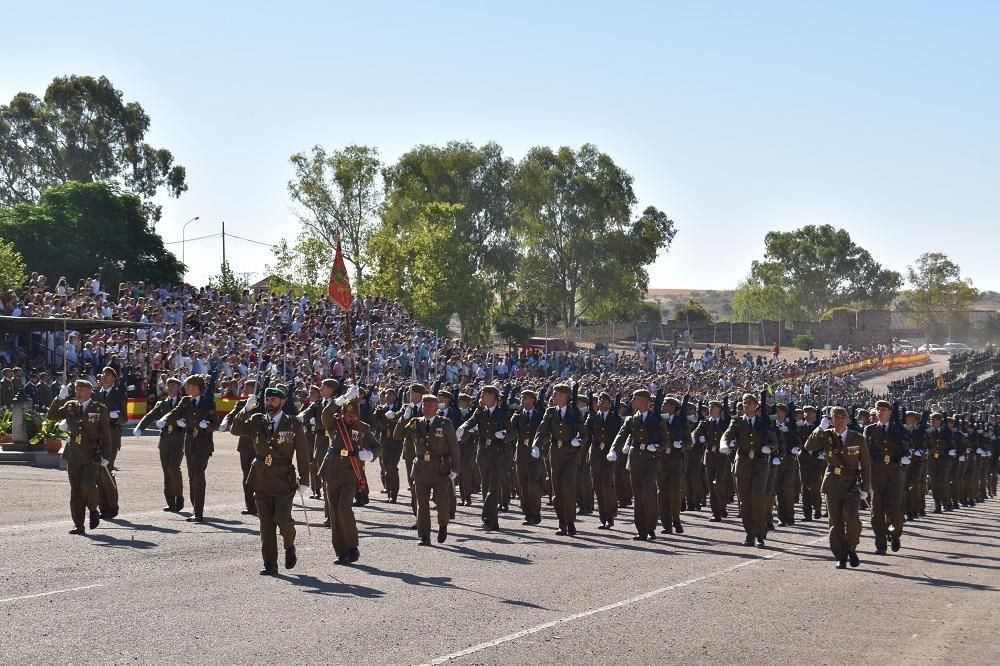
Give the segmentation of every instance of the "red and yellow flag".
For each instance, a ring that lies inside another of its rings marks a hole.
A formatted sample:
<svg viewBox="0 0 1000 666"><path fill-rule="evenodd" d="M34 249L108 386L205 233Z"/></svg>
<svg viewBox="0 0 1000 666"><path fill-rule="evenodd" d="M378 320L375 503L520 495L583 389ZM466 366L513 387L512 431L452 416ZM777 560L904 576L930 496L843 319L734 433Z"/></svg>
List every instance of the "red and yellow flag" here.
<svg viewBox="0 0 1000 666"><path fill-rule="evenodd" d="M328 290L331 300L345 310L349 310L352 306L353 300L349 279L341 248L340 238L337 239L335 256L331 272Z"/></svg>

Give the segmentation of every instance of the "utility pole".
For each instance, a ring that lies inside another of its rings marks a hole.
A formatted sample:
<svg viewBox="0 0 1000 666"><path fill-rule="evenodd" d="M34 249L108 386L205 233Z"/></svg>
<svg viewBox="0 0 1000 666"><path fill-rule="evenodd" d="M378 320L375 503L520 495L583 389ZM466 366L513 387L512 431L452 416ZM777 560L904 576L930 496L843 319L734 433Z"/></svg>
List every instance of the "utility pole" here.
<svg viewBox="0 0 1000 666"><path fill-rule="evenodd" d="M223 265L226 265L226 240L225 223L226 222L222 221L222 261Z"/></svg>

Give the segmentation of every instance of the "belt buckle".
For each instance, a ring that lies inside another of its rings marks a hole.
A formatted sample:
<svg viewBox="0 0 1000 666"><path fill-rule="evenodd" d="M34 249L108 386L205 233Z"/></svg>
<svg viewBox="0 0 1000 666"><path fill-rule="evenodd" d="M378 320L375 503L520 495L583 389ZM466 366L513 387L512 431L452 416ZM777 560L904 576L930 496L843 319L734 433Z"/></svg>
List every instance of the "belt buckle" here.
<svg viewBox="0 0 1000 666"><path fill-rule="evenodd" d="M563 441L561 440L557 440L557 448L561 449L563 446Z"/></svg>
<svg viewBox="0 0 1000 666"><path fill-rule="evenodd" d="M265 458L264 462L265 466L269 467L272 466L273 460L272 456L269 453Z"/></svg>
<svg viewBox="0 0 1000 666"><path fill-rule="evenodd" d="M932 456L934 459L938 459L940 454L938 454L940 453L935 451L932 455Z"/></svg>
<svg viewBox="0 0 1000 666"><path fill-rule="evenodd" d="M749 454L749 459L754 459L755 455L755 451L754 449L750 449Z"/></svg>
<svg viewBox="0 0 1000 666"><path fill-rule="evenodd" d="M524 438L523 444L524 446L529 447L531 446L531 440L527 438L525 440Z"/></svg>
<svg viewBox="0 0 1000 666"><path fill-rule="evenodd" d="M81 445L82 445L83 441L83 439L82 435L77 435L77 437L75 439L76 444Z"/></svg>
<svg viewBox="0 0 1000 666"><path fill-rule="evenodd" d="M602 441L599 446L599 450L602 451L605 449L605 445Z"/></svg>
<svg viewBox="0 0 1000 666"><path fill-rule="evenodd" d="M167 430L167 434L171 434L173 432L174 426L172 425L168 425Z"/></svg>
<svg viewBox="0 0 1000 666"><path fill-rule="evenodd" d="M883 458L884 465L885 464L889 464L891 459L892 458L888 455L884 455Z"/></svg>
<svg viewBox="0 0 1000 666"><path fill-rule="evenodd" d="M838 466L839 467L834 467L834 475L841 475L842 473L842 468Z"/></svg>
<svg viewBox="0 0 1000 666"><path fill-rule="evenodd" d="M425 462L430 462L431 460L431 455L429 452L425 452L423 456L424 463Z"/></svg>
<svg viewBox="0 0 1000 666"><path fill-rule="evenodd" d="M350 452L346 449L341 448L339 453L340 457L348 457Z"/></svg>

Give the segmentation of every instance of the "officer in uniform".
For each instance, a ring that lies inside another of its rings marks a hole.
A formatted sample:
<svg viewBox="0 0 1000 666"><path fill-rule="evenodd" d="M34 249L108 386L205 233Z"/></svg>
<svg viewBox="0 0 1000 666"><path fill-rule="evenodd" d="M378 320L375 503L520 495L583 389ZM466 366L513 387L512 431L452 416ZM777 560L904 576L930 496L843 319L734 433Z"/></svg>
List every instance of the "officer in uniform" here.
<svg viewBox="0 0 1000 666"><path fill-rule="evenodd" d="M782 456L773 458L772 465L773 492L776 500L779 525L783 527L794 525L795 497L799 481L799 476L797 459L801 452L797 429L788 406L779 403L776 407L775 433Z"/></svg>
<svg viewBox="0 0 1000 666"><path fill-rule="evenodd" d="M324 427L329 437L329 446L319 469L319 473L325 484L330 515L333 545L337 558L336 563L342 565L354 563L360 558L356 520L353 511L353 503L360 478L359 462L373 461L380 445L372 434L369 424L360 420L360 403L355 397L349 397L342 402L338 411L328 409L323 412Z"/></svg>
<svg viewBox="0 0 1000 666"><path fill-rule="evenodd" d="M704 448L704 463L709 485L709 499L712 516L709 522L719 522L728 515L727 508L726 475L729 465L729 456L720 451L721 439L728 425L728 419L723 418L723 403L712 399L709 403L709 417L699 422L692 434L692 439Z"/></svg>
<svg viewBox="0 0 1000 666"><path fill-rule="evenodd" d="M905 415L905 423L904 427L908 434L911 457L911 463L906 467L904 482L904 503L907 520L915 520L925 514L926 476L926 457L923 447L923 429L919 428L920 414L914 411L907 411Z"/></svg>
<svg viewBox="0 0 1000 666"><path fill-rule="evenodd" d="M112 436L112 451L109 460L109 469L114 470L118 452L121 448L122 433L123 425L127 421L126 406L126 395L123 387L118 386L118 375L116 370L110 366L103 369L99 378L100 388L94 393L94 399L103 404L108 409Z"/></svg>
<svg viewBox="0 0 1000 666"><path fill-rule="evenodd" d="M900 424L892 419L893 407L888 401L881 400L876 403L877 421L865 426L864 437L872 459L871 484L872 497L871 510L871 525L875 538L877 554L885 554L888 539L893 552L899 551L903 525L903 468L911 462L907 433Z"/></svg>
<svg viewBox="0 0 1000 666"><path fill-rule="evenodd" d="M188 377L185 382L186 395L180 402L166 417L165 422L173 424L184 432L184 453L187 463L193 514L187 518L188 522L203 522L203 517L206 489L206 479L205 474L208 462L214 451L213 433L220 424L212 396L204 395L205 376L196 374Z"/></svg>
<svg viewBox="0 0 1000 666"><path fill-rule="evenodd" d="M477 460L478 438L475 433L465 432L463 436L458 436L456 429L456 435L459 443L460 453L460 467L458 483L461 505L472 507L472 497L477 468ZM473 397L466 393L459 393L458 398L458 414L459 426L467 419L472 411L470 407Z"/></svg>
<svg viewBox="0 0 1000 666"><path fill-rule="evenodd" d="M420 417L422 397L427 391L422 384L415 383L410 386L409 401L396 422L393 437L396 441L402 443L402 455L406 468L409 490L411 498L411 506L414 516L416 516L416 504L415 491L412 474L413 463L416 455L414 444L410 435L411 431L406 427L411 419ZM411 528L416 530L416 523Z"/></svg>
<svg viewBox="0 0 1000 666"><path fill-rule="evenodd" d="M334 401L334 397L339 388L339 384L336 379L328 378L323 380L318 388L319 393L318 400L313 401L302 413L303 421L312 425L314 429L314 437L311 443L310 484L312 491L311 499L323 499L322 483L318 473L319 464L324 459L329 442L329 437L323 425L322 414Z"/></svg>
<svg viewBox="0 0 1000 666"><path fill-rule="evenodd" d="M951 448L948 455L953 459L949 465L949 496L951 509L956 510L960 508L961 480L964 469L966 447L964 434L959 426L961 419L961 414L953 414L948 420L948 429L950 434Z"/></svg>
<svg viewBox="0 0 1000 666"><path fill-rule="evenodd" d="M581 451L580 460L580 465L577 476L577 515L592 515L594 507L594 487L591 475L591 464L590 447L588 446ZM578 396L576 400L577 411L585 425L590 412L593 400L592 396Z"/></svg>
<svg viewBox="0 0 1000 666"><path fill-rule="evenodd" d="M476 434L478 439L477 464L479 468L483 486L484 502L482 517L483 527L488 531L499 531L498 512L501 491L500 478L503 471L504 451L510 437L514 435L510 427L510 416L506 408L499 405L499 388L488 384L481 390L479 407L469 416L455 434L460 441L467 432Z"/></svg>
<svg viewBox="0 0 1000 666"><path fill-rule="evenodd" d="M372 432L379 444L381 466L380 473L389 503L397 503L400 484L399 471L398 467L402 453L402 442L395 440L394 436L397 414L395 410L397 398L397 393L396 389L388 388L381 397L382 401L373 414Z"/></svg>
<svg viewBox="0 0 1000 666"><path fill-rule="evenodd" d="M658 505L659 517L663 528L661 533L668 534L675 532L679 534L684 533L680 518L680 511L685 482L684 453L692 447L689 426L686 415L687 397L683 406L677 398L669 396L662 401L666 415L662 417L666 424L669 437L659 452L660 458L657 479Z"/></svg>
<svg viewBox="0 0 1000 666"><path fill-rule="evenodd" d="M80 379L75 381L76 399L68 399L68 386L64 386L49 408L47 416L50 420L61 419L60 427L69 433L70 439L63 449L63 457L66 461L71 491L70 505L74 528L69 534L85 534L84 520L86 507L89 511L89 528L94 529L99 525L100 519L98 512L99 495L98 488L98 476L102 466L108 464L105 453L112 449L111 427L106 407L92 398L93 386L88 380Z"/></svg>
<svg viewBox="0 0 1000 666"><path fill-rule="evenodd" d="M744 545L764 548L770 509L770 499L767 493L767 483L770 470L770 458L777 445L774 435L767 427L768 416L758 415L759 401L754 395L746 393L742 401L744 414L741 418L733 419L723 436L722 442L725 452L735 448L737 453L735 473L737 492L741 505L741 516L746 536Z"/></svg>
<svg viewBox="0 0 1000 666"><path fill-rule="evenodd" d="M932 494L935 504L934 513L939 514L943 511L951 511L949 477L953 451L950 438L950 432L944 425L944 415L935 411L930 417L930 426L924 437L924 442L927 459L927 470Z"/></svg>
<svg viewBox="0 0 1000 666"><path fill-rule="evenodd" d="M618 453L613 446L615 438L621 428L621 418L612 409L612 399L609 393L602 391L598 397L597 411L591 413L587 416L586 427L590 441L590 468L593 489L596 491L598 512L601 523L599 529L611 529L617 516L617 499L615 489L615 467L618 457Z"/></svg>
<svg viewBox="0 0 1000 666"><path fill-rule="evenodd" d="M458 427L464 419L458 408L452 404L453 394L448 389L441 389L437 392L438 404L438 414L442 417L448 419L452 424L453 430L457 430ZM448 495L449 511L450 520L455 520L457 503L455 483L455 479L448 478L449 487ZM456 473L460 468L457 462L455 469Z"/></svg>
<svg viewBox="0 0 1000 666"><path fill-rule="evenodd" d="M696 411L692 412L695 408L694 404L689 404L687 417L688 425L692 432L690 438L690 449L685 452L685 499L681 510L694 511L700 511L703 507L707 493L705 481L706 475L704 463L705 453L704 443L693 437L693 432L705 416L705 408L703 404L699 403Z"/></svg>
<svg viewBox="0 0 1000 666"><path fill-rule="evenodd" d="M536 405L537 395L533 390L527 389L520 392L520 407L511 418L511 429L515 437L515 462L518 485L520 489L520 503L524 519L522 526L536 525L541 522L541 482L544 471L541 459L541 448L534 445L534 439L542 418L542 412ZM462 451L463 461L466 453Z"/></svg>
<svg viewBox="0 0 1000 666"><path fill-rule="evenodd" d="M615 439L613 446L615 450L627 458L627 466L633 491L635 495L634 522L637 533L633 540L652 541L656 539L657 508L656 481L660 447L670 438L666 422L651 410L652 396L647 389L633 391L631 403L634 413L625 419Z"/></svg>
<svg viewBox="0 0 1000 666"><path fill-rule="evenodd" d="M142 437L150 423L155 423L160 430L158 448L164 481L164 494L166 506L163 511L178 512L184 507L183 486L183 479L181 471L181 463L184 453L184 432L174 423L168 423L166 417L179 403L181 381L173 376L166 380L167 396L156 403L153 409L145 414L136 427L135 434Z"/></svg>
<svg viewBox="0 0 1000 666"><path fill-rule="evenodd" d="M815 452L805 451L799 454L798 460L799 466L804 522L810 522L814 516L818 519L822 517L821 483L826 465L825 460L825 449L819 448ZM818 425L817 410L814 406L806 405L803 410L804 416L804 421L798 424L798 435L799 441L804 442Z"/></svg>
<svg viewBox="0 0 1000 666"><path fill-rule="evenodd" d="M253 413L256 406L256 395L248 396L243 409L234 417L232 429L234 435L250 437L254 445L255 454L247 480L253 488L260 525L261 549L264 565L260 575L274 575L278 573L276 528L281 533L285 555L285 569L292 569L296 565L295 530L292 514L293 499L298 486L308 484L309 453L303 427L296 419L282 412L287 397L282 388L272 387L264 391L265 413Z"/></svg>
<svg viewBox="0 0 1000 666"><path fill-rule="evenodd" d="M837 561L837 568L844 569L849 558L851 567L857 567L860 563L857 552L861 531L861 522L858 514L861 500L867 498L870 485L871 463L866 441L862 435L848 429L848 412L842 407L833 407L832 412L832 428L829 420L825 416L819 428L814 429L803 445L807 452L813 453L823 449L828 463L821 490L826 495L829 518L829 539L832 552Z"/></svg>
<svg viewBox="0 0 1000 666"><path fill-rule="evenodd" d="M535 436L534 445L548 452L551 470L555 507L560 526L555 534L572 536L576 534L575 519L576 513L577 477L580 465L581 450L588 443L589 437L584 421L575 405L570 402L572 388L566 384L558 384L553 389L554 405L546 410Z"/></svg>
<svg viewBox="0 0 1000 666"><path fill-rule="evenodd" d="M437 508L438 529L437 543L445 543L450 511L448 495L452 488L451 483L458 475L457 471L460 467L460 454L453 424L451 420L439 414L438 397L432 394L424 394L422 398L422 416L409 421L407 429L411 430L416 454L413 471L418 511L417 516L418 546L430 546L430 502L432 498Z"/></svg>

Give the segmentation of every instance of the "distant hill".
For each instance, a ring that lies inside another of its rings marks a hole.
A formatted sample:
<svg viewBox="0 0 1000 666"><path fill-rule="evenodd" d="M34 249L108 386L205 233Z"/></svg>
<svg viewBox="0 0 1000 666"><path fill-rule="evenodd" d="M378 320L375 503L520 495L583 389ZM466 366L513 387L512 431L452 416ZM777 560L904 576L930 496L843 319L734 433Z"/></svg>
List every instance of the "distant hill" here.
<svg viewBox="0 0 1000 666"><path fill-rule="evenodd" d="M732 315L732 298L735 290L674 289L660 289L652 288L647 290L646 300L655 302L659 305L664 319L669 319L674 311L680 306L687 303L689 299L695 299L705 307L716 320L722 317L728 317Z"/></svg>

